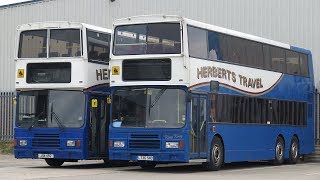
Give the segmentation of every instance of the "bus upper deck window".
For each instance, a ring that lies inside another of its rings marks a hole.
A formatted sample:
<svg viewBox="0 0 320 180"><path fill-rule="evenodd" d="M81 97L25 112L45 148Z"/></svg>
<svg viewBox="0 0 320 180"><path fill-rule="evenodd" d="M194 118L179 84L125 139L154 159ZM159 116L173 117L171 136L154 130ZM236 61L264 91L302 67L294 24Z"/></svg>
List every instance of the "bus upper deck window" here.
<svg viewBox="0 0 320 180"><path fill-rule="evenodd" d="M50 30L50 42L49 53L49 57L74 57L81 56L80 35L80 30L78 29L61 29L57 30Z"/></svg>
<svg viewBox="0 0 320 180"><path fill-rule="evenodd" d="M20 58L46 58L47 56L47 30L30 30L32 31L27 31L21 32L20 37L19 47L18 56Z"/></svg>
<svg viewBox="0 0 320 180"><path fill-rule="evenodd" d="M181 53L181 38L180 23L153 23L151 24L125 25L116 27L115 32L115 39L113 53L116 55L128 55L151 54L177 54Z"/></svg>

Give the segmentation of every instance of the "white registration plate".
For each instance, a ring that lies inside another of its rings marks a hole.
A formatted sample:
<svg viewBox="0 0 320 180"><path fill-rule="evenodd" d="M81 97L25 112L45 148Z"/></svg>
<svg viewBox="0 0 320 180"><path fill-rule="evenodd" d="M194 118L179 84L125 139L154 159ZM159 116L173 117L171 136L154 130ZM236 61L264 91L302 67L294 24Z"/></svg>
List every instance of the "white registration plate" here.
<svg viewBox="0 0 320 180"><path fill-rule="evenodd" d="M38 158L54 158L54 154L38 154Z"/></svg>
<svg viewBox="0 0 320 180"><path fill-rule="evenodd" d="M153 161L154 160L153 156L137 156L137 160L151 161Z"/></svg>

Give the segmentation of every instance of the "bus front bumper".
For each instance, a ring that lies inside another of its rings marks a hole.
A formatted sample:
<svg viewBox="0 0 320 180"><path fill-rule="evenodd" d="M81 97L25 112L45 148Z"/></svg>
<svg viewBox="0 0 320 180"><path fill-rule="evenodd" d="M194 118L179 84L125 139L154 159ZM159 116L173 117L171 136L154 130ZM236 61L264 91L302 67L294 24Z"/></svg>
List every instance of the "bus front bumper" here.
<svg viewBox="0 0 320 180"><path fill-rule="evenodd" d="M189 162L189 157L187 153L183 151L176 151L162 152L142 151L114 151L110 150L109 155L109 159L112 160L117 160L136 161L145 161L164 162L162 163L169 162Z"/></svg>
<svg viewBox="0 0 320 180"><path fill-rule="evenodd" d="M80 149L38 149L36 150L20 148L18 149L14 149L14 154L15 158L20 159L26 158L37 159L41 159L46 155L49 155L46 157L50 157L56 159L76 160L82 160L86 159L82 150ZM42 153L44 156L40 157Z"/></svg>

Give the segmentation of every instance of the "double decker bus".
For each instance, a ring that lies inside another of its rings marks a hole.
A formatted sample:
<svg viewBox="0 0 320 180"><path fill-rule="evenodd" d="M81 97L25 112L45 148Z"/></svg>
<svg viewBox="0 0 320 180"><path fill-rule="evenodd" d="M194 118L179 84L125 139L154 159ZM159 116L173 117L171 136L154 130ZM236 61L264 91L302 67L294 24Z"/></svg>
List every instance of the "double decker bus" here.
<svg viewBox="0 0 320 180"><path fill-rule="evenodd" d="M300 156L314 152L314 81L311 51L286 44L227 29L177 16L150 15L126 18L115 21L112 43L110 85L112 89L112 113L109 138L109 150L110 160L126 160L137 161L142 168L152 168L160 163L183 162L202 162L205 167L211 170L218 170L225 163L231 162L267 160L278 166L286 161L293 164L297 162Z"/></svg>
<svg viewBox="0 0 320 180"><path fill-rule="evenodd" d="M16 115L14 134L14 154L16 158L44 159L48 165L55 167L60 166L65 162L76 162L77 160L100 159L108 160L108 128L110 113L108 99L110 92L108 68L111 34L111 30L83 23L65 22L41 22L39 23L30 23L18 26L17 47L15 56L16 68L16 77L15 84L17 92Z"/></svg>

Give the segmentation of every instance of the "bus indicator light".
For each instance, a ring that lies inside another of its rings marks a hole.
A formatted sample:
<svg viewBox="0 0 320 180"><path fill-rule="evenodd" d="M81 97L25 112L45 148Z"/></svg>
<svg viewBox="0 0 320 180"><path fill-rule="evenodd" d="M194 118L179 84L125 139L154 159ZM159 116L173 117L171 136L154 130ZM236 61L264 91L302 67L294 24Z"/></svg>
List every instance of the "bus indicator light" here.
<svg viewBox="0 0 320 180"><path fill-rule="evenodd" d="M179 148L182 149L184 148L184 143L185 142L181 141L179 143Z"/></svg>
<svg viewBox="0 0 320 180"><path fill-rule="evenodd" d="M109 147L112 148L113 146L113 140L110 140L109 143Z"/></svg>

